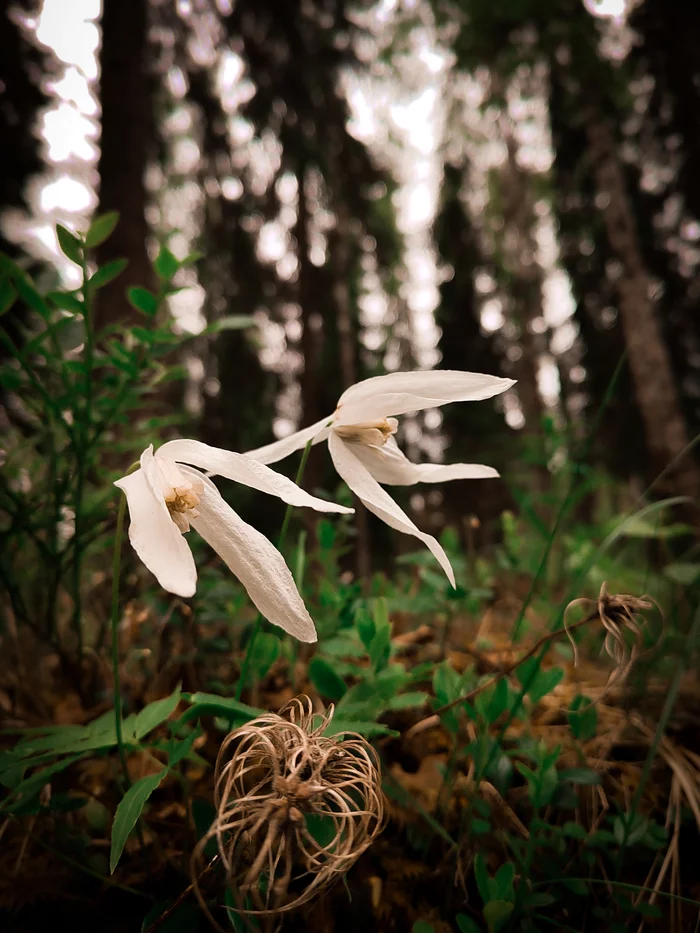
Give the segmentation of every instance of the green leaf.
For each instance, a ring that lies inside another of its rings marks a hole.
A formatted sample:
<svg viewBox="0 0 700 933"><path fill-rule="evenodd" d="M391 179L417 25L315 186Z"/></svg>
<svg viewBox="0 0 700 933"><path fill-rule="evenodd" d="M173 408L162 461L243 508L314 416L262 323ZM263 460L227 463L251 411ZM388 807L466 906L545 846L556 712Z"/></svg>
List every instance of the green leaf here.
<svg viewBox="0 0 700 933"><path fill-rule="evenodd" d="M117 808L112 828L110 859L110 873L113 873L120 859L125 843L141 814L145 803L167 774L167 768L156 774L145 776L132 785L121 800Z"/></svg>
<svg viewBox="0 0 700 933"><path fill-rule="evenodd" d="M493 688L485 690L475 698L475 704L477 711L481 714L488 724L493 724L502 715L506 708L509 694L507 681L504 677L496 682Z"/></svg>
<svg viewBox="0 0 700 933"><path fill-rule="evenodd" d="M137 310L149 317L154 316L158 308L158 301L156 295L147 289L135 286L128 289L127 296L129 303Z"/></svg>
<svg viewBox="0 0 700 933"><path fill-rule="evenodd" d="M412 929L412 933L435 933L433 925L426 921L422 920L418 920L413 924Z"/></svg>
<svg viewBox="0 0 700 933"><path fill-rule="evenodd" d="M532 703L536 703L553 690L561 681L564 675L563 669L556 667L546 670L541 670L538 658L531 658L519 664L516 670L516 675L521 685L526 691Z"/></svg>
<svg viewBox="0 0 700 933"><path fill-rule="evenodd" d="M355 615L355 626L362 643L368 650L376 633L376 626L373 618L366 608L360 606Z"/></svg>
<svg viewBox="0 0 700 933"><path fill-rule="evenodd" d="M6 278L0 281L0 316L4 315L13 305L17 297L17 292L9 280Z"/></svg>
<svg viewBox="0 0 700 933"><path fill-rule="evenodd" d="M343 680L336 672L328 661L316 654L311 660L308 667L309 678L318 692L323 696L335 701L339 700L347 691L347 686Z"/></svg>
<svg viewBox="0 0 700 933"><path fill-rule="evenodd" d="M81 758L80 753L72 756L68 756L56 761L25 779L11 787L12 794L0 803L0 810L11 813L19 809L36 796L55 774L59 773Z"/></svg>
<svg viewBox="0 0 700 933"><path fill-rule="evenodd" d="M566 879L561 882L571 891L578 896L586 896L588 893L588 887L583 879Z"/></svg>
<svg viewBox="0 0 700 933"><path fill-rule="evenodd" d="M378 627L370 645L368 651L371 664L375 671L380 671L385 667L389 660L391 652L391 625L387 623L385 626Z"/></svg>
<svg viewBox="0 0 700 933"><path fill-rule="evenodd" d="M514 904L510 902L502 900L492 900L484 906L483 910L484 918L487 923L489 933L495 933L504 926L511 914L514 908Z"/></svg>
<svg viewBox="0 0 700 933"><path fill-rule="evenodd" d="M133 718L133 738L138 741L145 737L151 731L169 718L179 704L181 697L181 685L180 683L170 696L150 703Z"/></svg>
<svg viewBox="0 0 700 933"><path fill-rule="evenodd" d="M85 244L87 248L93 248L104 242L113 232L119 220L119 213L115 211L103 214L96 217L91 224L85 239Z"/></svg>
<svg viewBox="0 0 700 933"><path fill-rule="evenodd" d="M556 902L553 896L546 893L533 893L526 896L523 901L523 907L527 909L532 908L549 906Z"/></svg>
<svg viewBox="0 0 700 933"><path fill-rule="evenodd" d="M569 724L573 737L584 741L591 739L595 736L597 729L598 715L596 707L589 698L579 693L573 700L568 715Z"/></svg>
<svg viewBox="0 0 700 933"><path fill-rule="evenodd" d="M324 732L323 735L328 737L341 734L356 733L367 738L383 736L398 737L400 733L381 723L343 718L334 718Z"/></svg>
<svg viewBox="0 0 700 933"><path fill-rule="evenodd" d="M171 280L180 267L180 263L172 253L166 246L162 246L158 255L154 263L154 268L159 278L165 281Z"/></svg>
<svg viewBox="0 0 700 933"><path fill-rule="evenodd" d="M46 302L34 285L30 277L23 272L19 271L14 280L17 291L24 302L41 316L44 320L48 320L51 316L51 312Z"/></svg>
<svg viewBox="0 0 700 933"><path fill-rule="evenodd" d="M208 715L221 716L242 724L263 714L264 710L249 706L232 698L222 697L215 694L199 692L192 694L184 694L182 698L193 705L177 720L177 727L185 722L202 715Z"/></svg>
<svg viewBox="0 0 700 933"><path fill-rule="evenodd" d="M492 896L491 880L487 870L485 861L481 853L477 853L474 862L474 873L475 879L480 896L485 904L491 900Z"/></svg>
<svg viewBox="0 0 700 933"><path fill-rule="evenodd" d="M84 307L82 302L72 294L64 292L48 292L47 297L57 308L71 312L78 315L82 315L84 311Z"/></svg>
<svg viewBox="0 0 700 933"><path fill-rule="evenodd" d="M59 224L56 224L56 232L59 245L65 256L77 264L81 266L83 258L83 245L80 239L66 228Z"/></svg>
<svg viewBox="0 0 700 933"><path fill-rule="evenodd" d="M90 287L94 289L98 289L108 284L119 276L128 265L127 259L116 259L98 268L89 280Z"/></svg>
<svg viewBox="0 0 700 933"><path fill-rule="evenodd" d="M599 785L601 782L600 774L592 769L586 768L573 768L560 771L559 776L560 781L568 781L575 784L584 785Z"/></svg>
<svg viewBox="0 0 700 933"><path fill-rule="evenodd" d="M664 576L676 583L683 585L692 585L700 580L700 564L696 563L690 563L678 562L667 565L663 570Z"/></svg>
<svg viewBox="0 0 700 933"><path fill-rule="evenodd" d="M571 838L582 840L586 838L588 834L586 830L582 825L572 821L566 821L562 827L563 834Z"/></svg>
<svg viewBox="0 0 700 933"><path fill-rule="evenodd" d="M473 919L466 915L461 913L456 916L456 920L460 933L481 933L481 928Z"/></svg>
<svg viewBox="0 0 700 933"><path fill-rule="evenodd" d="M434 670L432 685L439 706L442 706L455 700L460 695L460 678L458 672L453 669L448 661L444 661Z"/></svg>
<svg viewBox="0 0 700 933"><path fill-rule="evenodd" d="M505 862L498 870L494 878L494 883L498 893L498 899L507 900L512 896L513 890L513 885L515 874L515 866L513 862Z"/></svg>
<svg viewBox="0 0 700 933"><path fill-rule="evenodd" d="M280 655L281 647L281 642L279 637L273 633L259 632L255 638L250 655L250 669L257 680L263 679L267 674Z"/></svg>
<svg viewBox="0 0 700 933"><path fill-rule="evenodd" d="M255 326L255 319L249 315L227 315L215 321L206 327L201 333L201 335L212 335L227 331L246 329Z"/></svg>
<svg viewBox="0 0 700 933"><path fill-rule="evenodd" d="M394 711L417 708L423 706L430 700L430 695L423 691L412 691L403 694L399 694L389 699L387 708Z"/></svg>

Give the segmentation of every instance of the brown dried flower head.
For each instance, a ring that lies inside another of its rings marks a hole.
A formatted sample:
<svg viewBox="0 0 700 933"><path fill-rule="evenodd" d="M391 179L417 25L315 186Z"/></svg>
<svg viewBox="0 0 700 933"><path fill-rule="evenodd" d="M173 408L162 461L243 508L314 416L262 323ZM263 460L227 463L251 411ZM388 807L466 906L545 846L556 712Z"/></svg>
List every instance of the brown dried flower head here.
<svg viewBox="0 0 700 933"><path fill-rule="evenodd" d="M609 594L604 581L596 603L597 615L606 632L604 650L614 663L614 668L609 676L603 696L617 683L623 683L626 679L635 663L644 652L644 638L643 627L645 620L642 614L656 605L655 601L647 595L637 597L627 594ZM574 651L574 664L578 663L578 648L567 627L567 632ZM590 600L583 598L572 601L567 608L567 612L576 605L590 604Z"/></svg>
<svg viewBox="0 0 700 933"><path fill-rule="evenodd" d="M229 734L220 748L215 775L215 803L217 814L208 834L200 841L193 859L194 878L202 871L204 846L215 838L235 908L239 913L272 916L301 906L347 871L383 829L384 808L379 761L373 748L359 735L346 733L328 737L323 735L333 716L333 705L322 715L314 714L310 698L301 695L287 703L278 713L266 713Z"/></svg>

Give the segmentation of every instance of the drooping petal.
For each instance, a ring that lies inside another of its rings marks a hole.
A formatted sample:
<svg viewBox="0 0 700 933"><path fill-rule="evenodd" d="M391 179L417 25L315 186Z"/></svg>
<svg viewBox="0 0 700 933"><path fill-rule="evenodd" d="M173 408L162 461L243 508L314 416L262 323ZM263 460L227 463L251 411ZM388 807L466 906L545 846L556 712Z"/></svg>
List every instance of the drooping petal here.
<svg viewBox="0 0 700 933"><path fill-rule="evenodd" d="M397 445L395 439L391 436L383 446L370 446L359 444L353 444L351 449L357 458L367 469L377 482L388 485L411 485L421 482L437 483L460 479L473 479L494 478L499 476L498 472L491 467L477 464L435 464L431 463L415 464L408 460Z"/></svg>
<svg viewBox="0 0 700 933"><path fill-rule="evenodd" d="M514 384L513 380L490 375L448 370L434 370L414 372L399 372L370 378L353 385L342 394L339 401L337 424L348 424L440 406L450 402L483 400L504 392Z"/></svg>
<svg viewBox="0 0 700 933"><path fill-rule="evenodd" d="M313 445L327 439L328 435L327 425L333 416L327 416L314 424L270 444L245 452L246 456L266 464L277 462L285 458L295 451L303 449L309 441L313 439Z"/></svg>
<svg viewBox="0 0 700 933"><path fill-rule="evenodd" d="M257 609L270 621L301 641L314 643L317 639L315 627L298 591L291 572L280 553L265 536L242 520L223 499L214 485L207 479L200 500L199 515L191 521L193 526L218 554L244 586Z"/></svg>
<svg viewBox="0 0 700 933"><path fill-rule="evenodd" d="M331 432L329 440L329 450L337 472L368 509L397 531L413 535L426 544L439 562L454 588L455 584L454 573L445 551L434 537L421 531L381 486L356 455L356 448L360 446L346 443L335 432Z"/></svg>
<svg viewBox="0 0 700 933"><path fill-rule="evenodd" d="M114 482L126 494L130 517L129 539L140 559L155 576L162 587L168 591L184 598L194 596L197 576L194 560L187 541L171 518L162 496L156 495L144 469L140 469Z"/></svg>
<svg viewBox="0 0 700 933"><path fill-rule="evenodd" d="M195 465L213 474L220 475L263 492L273 495L294 506L310 507L322 512L351 513L352 509L312 496L289 479L249 456L216 448L194 440L182 439L167 442L158 450L156 457Z"/></svg>

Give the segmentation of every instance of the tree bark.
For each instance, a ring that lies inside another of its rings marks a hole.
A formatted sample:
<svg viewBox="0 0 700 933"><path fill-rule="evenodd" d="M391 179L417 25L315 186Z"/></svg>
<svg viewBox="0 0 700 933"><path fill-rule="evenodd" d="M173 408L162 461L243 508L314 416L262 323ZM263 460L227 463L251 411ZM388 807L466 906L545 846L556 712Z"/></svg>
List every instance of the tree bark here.
<svg viewBox="0 0 700 933"><path fill-rule="evenodd" d="M598 192L606 197L607 203L602 212L609 242L622 267L617 282L620 320L626 343L631 373L654 470L663 470L682 452L688 443L687 430L680 406L669 355L656 314L652 297L652 282L644 264L617 154L614 137L609 125L589 112L586 121L586 131ZM683 456L668 477L677 491L695 498L700 494L700 471L692 457Z"/></svg>
<svg viewBox="0 0 700 933"><path fill-rule="evenodd" d="M100 93L102 112L101 148L98 169L100 177L100 212L119 211L120 221L112 236L98 249L97 256L100 265L120 257L130 262L124 273L100 291L96 314L98 327L138 318L126 300L125 292L131 286L153 287L153 275L146 248L149 231L145 213L147 198L145 174L154 131L152 100L152 82L148 65L148 0L105 0L101 22L102 32Z"/></svg>

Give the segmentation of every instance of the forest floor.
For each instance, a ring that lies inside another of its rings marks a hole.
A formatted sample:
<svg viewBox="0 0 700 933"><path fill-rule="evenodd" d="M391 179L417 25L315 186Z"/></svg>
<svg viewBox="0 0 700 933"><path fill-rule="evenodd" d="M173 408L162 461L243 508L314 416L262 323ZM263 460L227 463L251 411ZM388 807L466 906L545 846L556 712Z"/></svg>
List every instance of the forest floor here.
<svg viewBox="0 0 700 933"><path fill-rule="evenodd" d="M558 750L557 768L566 772L596 773L595 783L582 778L575 799L552 799L535 820L524 778L482 780L476 793L473 760L465 747L477 739L474 723L465 718L456 732L432 715L431 705L385 713L380 721L395 733L373 740L382 761L388 820L384 831L340 883L284 919L281 930L314 933L356 931L360 925L379 931L454 932L456 915L461 930L502 929L498 922L482 927L481 900L473 876L474 851L482 852L490 876L548 826L567 832L567 844L546 856L558 867L558 880L548 876L544 855L539 882L555 887L568 877L568 898L542 897L538 908L542 929L654 929L693 930L700 899L700 874L697 870L697 833L700 826L700 697L695 675L684 678L665 735L659 739L655 729L670 685L650 679L609 684L611 665L606 660L565 657L566 637L553 640L542 670L559 664L565 673L553 690L529 706L528 714L508 723L500 742L514 757L530 741ZM203 717L192 755L175 775L170 774L150 801L138 832L129 838L116 873L109 874L110 825L118 800L119 760L114 752L80 758L43 788L40 807L10 815L0 822L0 913L2 930L31 933L47 929L178 932L210 929L188 887L190 856L201 831L197 824L212 808L214 762L225 733L220 719ZM505 592L477 619L455 618L446 632L398 613L394 619L393 658L409 669L448 661L457 673L473 667L478 675L493 675L510 668L547 627L532 617L527 641L514 646L509 636L520 598ZM14 658L8 651L0 665L0 702L6 724L14 730L88 723L111 708L109 661L95 656L89 670L89 694L103 698L89 708L61 676L58 658L46 652L37 664L35 647L18 640ZM143 641L145 613L133 612L124 635L123 678L129 710L167 695L178 684L194 694L214 678L224 682L235 677L235 658L210 671L198 653L196 628L164 629L149 644ZM613 876L614 816L629 811L642 782L637 812L664 829L664 845L633 848L622 875ZM280 659L247 701L274 711L295 694L292 678L320 709L323 705L311 682ZM152 754L136 752L127 759L132 782L159 770ZM594 702L582 727L572 729L569 711L581 693ZM579 883L583 850L589 851L586 883ZM139 645L138 658L124 663L133 641ZM10 748L16 735L5 732L1 748ZM253 929L277 929L277 922L263 921ZM505 721L502 715L490 728L495 735ZM216 899L216 877L206 891ZM475 795L488 805L474 808ZM180 897L175 912L166 911Z"/></svg>

